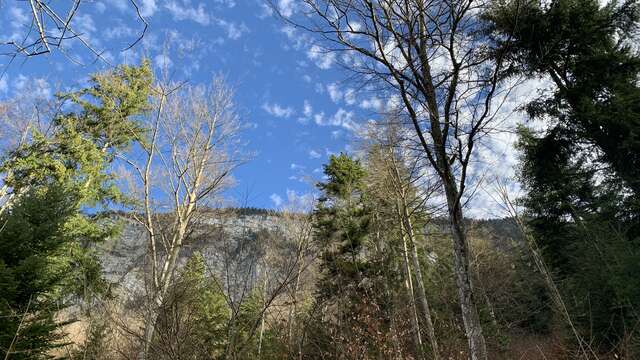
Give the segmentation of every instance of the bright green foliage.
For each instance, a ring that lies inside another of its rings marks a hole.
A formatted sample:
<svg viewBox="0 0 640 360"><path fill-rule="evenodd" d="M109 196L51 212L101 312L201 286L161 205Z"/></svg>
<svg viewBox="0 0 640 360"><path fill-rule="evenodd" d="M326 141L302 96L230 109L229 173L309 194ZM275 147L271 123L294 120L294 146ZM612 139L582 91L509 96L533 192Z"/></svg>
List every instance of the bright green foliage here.
<svg viewBox="0 0 640 360"><path fill-rule="evenodd" d="M103 289L99 265L89 248L90 244L112 235L116 228L100 224L99 217L85 215L83 209L122 199L108 171L112 151L123 148L135 138L130 130L140 128L131 118L146 110L151 78L149 64L138 67L123 66L114 71L92 77L93 87L75 94L61 96L71 100L73 111L52 120L53 130L50 135L34 132L30 142L17 150L0 166L5 175L5 183L11 187L14 195L12 207L0 216L0 315L4 319L0 324L0 347L6 352L16 335L10 358L45 358L50 349L60 345L60 324L54 318L57 311L64 307L73 295L88 296ZM86 99L82 101L78 94L82 94Z"/></svg>
<svg viewBox="0 0 640 360"><path fill-rule="evenodd" d="M92 87L86 88L74 93L64 95L63 98L67 98L82 107L82 112L75 121L78 130L91 136L94 142L101 149L119 149L130 144L132 137L140 141L145 130L140 123L132 121L130 117L141 113L150 109L149 97L152 91L153 74L148 60L144 60L140 67L123 66L116 68L113 72L98 74L91 76Z"/></svg>

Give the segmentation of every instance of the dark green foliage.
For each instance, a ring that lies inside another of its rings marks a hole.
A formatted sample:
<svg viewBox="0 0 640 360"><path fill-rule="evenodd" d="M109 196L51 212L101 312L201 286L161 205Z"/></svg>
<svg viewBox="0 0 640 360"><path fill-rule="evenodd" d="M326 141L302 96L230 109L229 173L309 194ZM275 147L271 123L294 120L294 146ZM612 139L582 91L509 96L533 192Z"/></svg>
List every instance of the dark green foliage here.
<svg viewBox="0 0 640 360"><path fill-rule="evenodd" d="M232 304L222 288L219 280L207 273L206 265L203 256L197 252L187 262L170 291L162 307L151 351L154 359L251 359L258 358L259 327L263 306L262 295L256 290ZM279 357L270 357L270 353L281 351L271 329L267 329L263 335L262 349L263 359L276 359Z"/></svg>
<svg viewBox="0 0 640 360"><path fill-rule="evenodd" d="M318 185L322 193L314 212L314 235L321 252L320 266L321 271L314 311L309 320L311 328L307 342L316 349L313 358L378 358L388 356L392 350L389 341L390 320L387 315L389 305L387 280L390 275L387 271L384 254L376 248L373 239L373 211L365 183L367 174L360 162L344 154L330 158L324 170L328 180Z"/></svg>
<svg viewBox="0 0 640 360"><path fill-rule="evenodd" d="M622 185L613 176L597 181L598 171L583 157L576 156L575 145L552 131L542 138L536 138L528 130L522 130L520 146L523 151L522 180L528 191L523 201L529 218L528 223L543 251L545 258L555 272L561 284L577 323L583 327L584 333L593 335L595 343L606 349L616 347L626 334L629 326L637 321L636 309L640 307L640 289L636 280L640 272L640 257L634 209L628 205Z"/></svg>
<svg viewBox="0 0 640 360"><path fill-rule="evenodd" d="M94 87L80 92L88 98L82 101L77 94L61 96L71 100L77 112L70 112L52 120L53 132L48 136L34 131L31 142L15 150L0 166L5 175L4 181L13 191L13 205L0 216L0 315L0 347L5 354L13 341L10 358L47 358L50 349L61 345L61 324L54 316L75 296L89 297L104 290L100 267L89 245L113 235L116 228L102 224L99 216L87 216L82 209L122 199L109 174L110 151L124 147L135 138L129 130L138 128L129 118L139 114L147 108L146 102L151 80L149 65L145 63L140 67L120 67L116 71L92 77Z"/></svg>
<svg viewBox="0 0 640 360"><path fill-rule="evenodd" d="M368 265L361 255L363 245L367 238L370 224L369 211L366 207L364 199L364 181L366 174L359 162L344 154L337 156L332 156L325 168L325 173L328 178L327 182L319 184L318 188L323 191L323 195L319 200L314 214L315 222L314 226L316 238L323 250L322 257L322 267L324 275L320 292L328 295L337 294L345 290L342 286L351 287L357 287L358 283L365 277Z"/></svg>
<svg viewBox="0 0 640 360"><path fill-rule="evenodd" d="M522 153L521 178L527 193L523 200L532 234L542 247L545 258L555 272L571 314L585 336L597 347L606 351L634 341L631 328L638 322L637 311L640 307L638 279L640 275L640 206L640 55L631 47L638 28L640 16L638 0L611 2L605 7L595 0L555 0L546 4L536 1L516 1L499 3L485 17L493 26L494 34L504 45L514 68L520 67L527 76L548 76L556 86L552 94L543 96L527 105L526 109L532 118L543 118L549 122L548 129L540 134L521 128L519 147Z"/></svg>
<svg viewBox="0 0 640 360"><path fill-rule="evenodd" d="M621 3L613 1L602 8L597 0L556 0L544 6L538 1L525 0L501 3L487 16L511 57L514 67L520 67L526 75L548 75L557 86L553 94L528 104L527 111L534 117L548 115L554 118L571 141L597 147L599 161L610 166L613 170L637 196L640 192L640 88L637 83L640 72L640 58L630 45L637 40L632 37L638 29L640 15L638 0L628 0Z"/></svg>

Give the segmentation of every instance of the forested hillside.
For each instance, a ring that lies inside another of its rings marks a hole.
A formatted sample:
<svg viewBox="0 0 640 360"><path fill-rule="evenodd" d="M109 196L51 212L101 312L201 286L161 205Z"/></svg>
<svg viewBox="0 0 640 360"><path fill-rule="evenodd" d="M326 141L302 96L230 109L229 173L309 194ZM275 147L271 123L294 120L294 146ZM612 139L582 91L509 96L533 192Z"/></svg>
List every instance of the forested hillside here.
<svg viewBox="0 0 640 360"><path fill-rule="evenodd" d="M449 359L640 359L640 1L579 0L358 0L198 1L172 0L59 2L32 0L0 2L0 85L0 355L5 359L226 359L444 360ZM300 108L271 101L276 96L303 104ZM273 51L276 39L286 39L286 44Z"/></svg>

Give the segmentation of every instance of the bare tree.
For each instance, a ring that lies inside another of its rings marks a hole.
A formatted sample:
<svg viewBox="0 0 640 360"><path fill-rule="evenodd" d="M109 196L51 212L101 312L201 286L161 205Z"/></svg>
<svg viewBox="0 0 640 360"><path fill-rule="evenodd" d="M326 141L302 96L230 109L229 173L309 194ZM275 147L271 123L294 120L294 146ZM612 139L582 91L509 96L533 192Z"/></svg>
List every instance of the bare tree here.
<svg viewBox="0 0 640 360"><path fill-rule="evenodd" d="M233 93L225 84L223 80L218 78L209 87L175 86L170 90L164 86L158 86L155 109L146 120L150 130L147 138L140 138L139 144L143 154L141 158L123 157L134 170L136 177L134 184L140 190L138 194L140 201L139 215L134 213L135 218L146 230L149 246L149 260L150 278L148 282L149 310L145 318L142 357L146 356L153 338L158 312L172 283L181 249L193 230L198 208L213 203L230 182L232 170L241 163L234 149L239 128L237 115L234 110Z"/></svg>
<svg viewBox="0 0 640 360"><path fill-rule="evenodd" d="M486 7L487 3L462 0L301 0L297 3L306 16L298 21L280 14L282 18L293 25L314 33L322 40L327 51L340 51L345 66L397 99L406 115L425 158L439 177L444 188L455 252L454 265L463 321L471 360L487 359L487 351L473 291L467 239L463 218L463 205L474 147L481 137L487 134L508 89L501 86L503 65L500 54L490 47L479 16Z"/></svg>
<svg viewBox="0 0 640 360"><path fill-rule="evenodd" d="M77 59L70 56L65 47L66 43L76 41L92 53L94 57L108 63L102 55L102 51L95 48L83 32L75 26L74 20L82 15L82 8L92 2L85 0L75 0L66 2L62 5L50 1L36 0L28 0L24 1L13 1L15 6L22 10L19 14L24 14L27 20L20 32L6 39L0 39L0 55L9 56L9 64L18 56L31 57L51 53L56 49L73 61L78 63ZM146 19L142 16L141 9L136 0L128 0L131 9L135 14L142 27L140 32L136 38L131 40L122 50L128 50L137 44L144 36L148 27ZM5 5L6 1L0 3L0 9Z"/></svg>
<svg viewBox="0 0 640 360"><path fill-rule="evenodd" d="M427 297L417 248L418 236L423 231L415 229L414 220L417 215L426 216L426 203L437 189L432 185L425 181L426 174L421 173L421 168L413 155L403 147L402 129L397 121L391 120L380 128L372 128L367 135L372 143L371 148L375 150L369 157L370 166L373 170L369 177L373 177L372 185L383 193L380 195L390 200L393 205L394 221L398 224L402 245L402 253L403 267L408 293L411 303L413 315L411 319L414 329L415 342L422 348L422 342L419 324L421 318L427 332L434 359L441 358L432 318L432 314Z"/></svg>
<svg viewBox="0 0 640 360"><path fill-rule="evenodd" d="M235 343L226 355L230 358L241 358L252 340L257 336L257 357L262 358L262 347L265 330L270 329L269 320L276 325L286 322L286 340L289 352L292 358L297 351L297 358L302 356L301 339L293 340L293 334L296 326L301 292L310 289L304 289L307 277L311 274L310 268L315 264L316 256L311 238L311 217L309 213L298 212L301 208L291 206L279 213L271 216L280 224L277 230L270 230L262 232L256 241L261 249L261 258L254 266L258 266L255 282L248 278L247 272L240 283L242 288L237 299L232 299L233 289L228 294L230 307L234 310L230 322L237 321L238 311L250 292L246 289L253 283L255 288L260 288L261 302L256 319L246 330L245 338Z"/></svg>
<svg viewBox="0 0 640 360"><path fill-rule="evenodd" d="M314 205L313 202L302 204L297 204L293 201L282 213L287 231L288 235L288 241L294 250L295 258L291 259L288 255L289 261L293 260L294 274L294 278L292 286L290 286L288 294L289 298L289 303L287 315L287 344L289 353L293 359L293 354L297 353L297 358L302 360L302 336L294 336L294 330L298 330L299 325L298 318L300 309L300 305L303 301L300 295L301 291L304 295L305 290L310 291L310 285L305 286L305 275L309 273L308 268L314 264L317 256L312 240L313 232L313 225L310 213ZM301 331L297 331L295 335L299 335Z"/></svg>

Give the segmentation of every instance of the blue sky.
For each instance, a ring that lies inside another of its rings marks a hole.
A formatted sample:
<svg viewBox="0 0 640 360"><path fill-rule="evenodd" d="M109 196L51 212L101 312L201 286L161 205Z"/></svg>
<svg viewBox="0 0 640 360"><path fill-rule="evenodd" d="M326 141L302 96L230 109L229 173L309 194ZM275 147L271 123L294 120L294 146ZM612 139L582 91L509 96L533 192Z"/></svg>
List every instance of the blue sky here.
<svg viewBox="0 0 640 360"><path fill-rule="evenodd" d="M348 82L349 74L338 66L336 54L324 54L308 34L294 29L275 17L263 0L138 0L141 12L150 24L144 39L131 50L121 51L138 37L143 27L127 0L97 0L83 2L75 18L75 27L82 35L111 65L136 62L143 56L150 58L158 69L166 67L171 80L187 80L195 84L207 83L215 74L222 74L235 89L237 106L245 128L242 135L246 143L245 151L254 154L251 160L235 172L236 186L230 194L237 204L260 207L278 207L294 194L299 196L312 191L311 183L321 177L321 167L331 153L350 151L357 128L376 116L376 111L386 105L373 91L366 91ZM78 66L60 52L26 59L18 58L7 68L7 58L0 58L5 73L0 81L0 99L8 98L24 90L27 84L37 84L45 95L60 89L82 86L91 72L109 68L109 64L99 60L76 40L69 40L65 45L72 57L83 64ZM0 41L16 39L30 23L28 3L21 1L2 1L0 7ZM498 153L499 172L511 176L510 167L515 160L511 145L513 137L503 135ZM294 0L278 0L281 12L286 16L296 12ZM487 208L490 197L484 196L482 207ZM477 213L491 215L484 209Z"/></svg>

